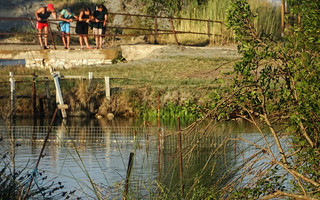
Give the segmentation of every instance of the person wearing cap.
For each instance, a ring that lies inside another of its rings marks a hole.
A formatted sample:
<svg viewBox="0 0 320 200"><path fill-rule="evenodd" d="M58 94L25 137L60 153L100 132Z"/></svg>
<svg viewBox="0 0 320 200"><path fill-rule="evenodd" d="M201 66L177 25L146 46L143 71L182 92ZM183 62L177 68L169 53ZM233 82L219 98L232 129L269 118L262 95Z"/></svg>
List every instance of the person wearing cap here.
<svg viewBox="0 0 320 200"><path fill-rule="evenodd" d="M48 49L48 28L49 24L48 23L48 19L51 15L52 14L55 20L56 18L57 20L57 16L53 5L52 4L48 4L47 6L39 8L35 13L37 24L36 26L38 30L38 36L41 48L44 49ZM43 45L42 36L42 30L44 30L44 43Z"/></svg>
<svg viewBox="0 0 320 200"><path fill-rule="evenodd" d="M77 19L77 17L72 12L71 8L67 8L62 10L59 16L59 20L62 20L59 22L60 28L60 30L62 34L62 39L64 46L65 49L71 49L70 46L70 22L71 22Z"/></svg>

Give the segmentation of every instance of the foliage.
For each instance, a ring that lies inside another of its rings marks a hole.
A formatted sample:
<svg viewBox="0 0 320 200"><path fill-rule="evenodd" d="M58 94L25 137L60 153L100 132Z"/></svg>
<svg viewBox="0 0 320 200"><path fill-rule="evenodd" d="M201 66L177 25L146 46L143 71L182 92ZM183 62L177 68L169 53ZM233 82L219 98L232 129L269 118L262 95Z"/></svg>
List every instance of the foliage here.
<svg viewBox="0 0 320 200"><path fill-rule="evenodd" d="M284 176L278 175L279 171L278 165L273 168L271 168L269 172L263 177L256 182L256 186L254 187L244 187L239 190L234 192L233 194L233 198L236 199L258 199L262 195L271 194L279 190L281 191L285 190L284 182L286 181L286 177L285 179Z"/></svg>
<svg viewBox="0 0 320 200"><path fill-rule="evenodd" d="M320 93L320 60L319 56L320 40L319 28L320 6L317 1L299 1L291 0L287 1L290 9L291 26L287 28L282 42L275 42L268 34L256 32L254 21L258 14L252 11L246 0L235 0L230 7L228 17L229 26L235 31L236 39L239 43L238 48L243 57L241 62L236 63L234 70L236 75L234 87L234 95L228 103L230 107L239 112L239 117L246 119L256 124L254 116L258 116L270 128L277 151L271 149L268 141L264 150L269 154L268 158L271 162L269 169L278 164L283 170L292 175L290 179L293 186L292 191L288 192L276 187L277 179L273 179L267 187L273 189L273 193L267 193L268 190L260 191L256 197L268 196L265 198L273 198L283 196L287 196L295 198L302 198L319 197L320 163L319 139ZM287 135L292 138L291 155L285 150L280 140L280 135ZM280 119L287 128L276 132L276 123ZM252 192L259 188L261 184L252 187L246 192ZM298 23L299 17L301 15L301 23ZM240 183L239 187L245 190ZM262 172L262 177L267 177Z"/></svg>
<svg viewBox="0 0 320 200"><path fill-rule="evenodd" d="M180 11L188 5L192 5L196 6L204 4L208 1L206 0L182 0L184 1L176 0L147 0L145 1L139 0L145 7L148 14L154 15L158 15L162 13L163 13L169 16L174 16L178 14L179 14Z"/></svg>
<svg viewBox="0 0 320 200"><path fill-rule="evenodd" d="M187 199L192 200L205 199L209 200L213 199L217 199L217 195L214 190L210 189L210 188L203 186L198 182L192 187L188 190L186 194L182 193L180 189L178 188L175 190L170 189L164 185L162 184L158 184L157 186L158 192L153 199L169 200L172 199Z"/></svg>
<svg viewBox="0 0 320 200"><path fill-rule="evenodd" d="M51 180L47 181L47 176L44 176L44 171L39 172L37 171L28 172L27 169L29 167L29 163L25 166L18 170L13 166L8 151L0 154L1 158L0 161L1 166L0 177L0 199L22 199L26 191L30 181L31 173L33 174L34 180L28 195L29 198L42 199L58 199L56 198L62 199L72 194L76 191L66 192L61 191L64 187L61 182L55 183Z"/></svg>

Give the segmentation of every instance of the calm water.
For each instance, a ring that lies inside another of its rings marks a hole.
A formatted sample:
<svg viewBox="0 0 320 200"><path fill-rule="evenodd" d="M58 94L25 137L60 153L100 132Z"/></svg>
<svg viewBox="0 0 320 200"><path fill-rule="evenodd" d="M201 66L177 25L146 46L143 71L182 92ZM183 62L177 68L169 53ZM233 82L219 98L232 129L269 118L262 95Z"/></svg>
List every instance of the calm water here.
<svg viewBox="0 0 320 200"><path fill-rule="evenodd" d="M39 171L45 171L45 175L54 180L62 182L65 187L63 191L76 190L76 196L86 199L95 198L89 181L88 174L100 190L101 194L108 199L122 199L129 156L132 151L135 156L130 181L129 193L136 198L143 199L150 198L150 191L158 180L169 187L177 187L179 183L179 169L176 127L175 122L166 123L161 129L153 127L146 127L144 123L130 120L99 121L95 120L73 119L63 124L55 122L61 126L54 126L50 137L39 166ZM195 175L201 173L209 178L203 180L205 184L210 185L218 179L227 169L237 165L237 162L242 162L257 150L246 143L229 144L225 146L223 151L212 156L211 152L222 143L226 135L236 137L241 133L243 138L262 144L261 136L250 124L242 122L227 122L207 130L208 134L196 129L190 134L184 135L182 147L186 150L191 149L194 142L202 141L190 155L184 154L184 164L188 166L184 169L185 185L192 185ZM48 120L40 120L20 119L15 122L14 129L9 130L4 126L0 126L0 137L4 138L0 143L0 150L1 154L13 149L9 139L12 132L15 140L19 145L14 147L16 155L15 160L16 166L24 167L29 161L28 170L33 169L38 158L44 138L48 130ZM159 133L162 139L160 145L160 154L158 150L158 139ZM248 150L239 157L239 150L247 149Z"/></svg>

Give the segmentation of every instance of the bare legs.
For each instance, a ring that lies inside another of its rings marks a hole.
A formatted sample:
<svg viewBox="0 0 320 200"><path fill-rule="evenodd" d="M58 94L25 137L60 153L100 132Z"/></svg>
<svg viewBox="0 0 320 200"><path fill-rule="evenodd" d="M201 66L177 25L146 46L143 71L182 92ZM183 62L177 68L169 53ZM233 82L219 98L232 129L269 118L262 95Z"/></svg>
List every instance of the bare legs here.
<svg viewBox="0 0 320 200"><path fill-rule="evenodd" d="M96 46L97 49L100 49L98 48L102 49L102 45L103 39L102 41L102 36L95 36Z"/></svg>
<svg viewBox="0 0 320 200"><path fill-rule="evenodd" d="M70 49L70 33L68 33L62 32L62 39L64 46L66 49Z"/></svg>
<svg viewBox="0 0 320 200"><path fill-rule="evenodd" d="M79 40L81 48L82 50L83 46L83 39L85 43L86 44L86 48L90 49L91 48L88 42L88 39L87 35L79 35Z"/></svg>
<svg viewBox="0 0 320 200"><path fill-rule="evenodd" d="M38 37L40 45L42 48L48 48L48 27L44 27L43 30L44 28L44 44L43 46L42 35L42 29L38 29L39 33L38 31Z"/></svg>

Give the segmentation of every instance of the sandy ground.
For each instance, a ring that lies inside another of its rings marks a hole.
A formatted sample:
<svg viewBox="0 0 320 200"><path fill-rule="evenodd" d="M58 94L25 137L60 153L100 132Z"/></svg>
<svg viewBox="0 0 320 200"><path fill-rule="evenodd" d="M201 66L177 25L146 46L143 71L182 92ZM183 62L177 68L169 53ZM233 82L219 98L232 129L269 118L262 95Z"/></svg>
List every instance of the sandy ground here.
<svg viewBox="0 0 320 200"><path fill-rule="evenodd" d="M235 58L239 57L236 46L223 46L201 47L184 46L168 45L163 45L141 44L136 44L134 45L120 45L122 50L122 55L127 61L142 60L146 60L163 59L171 57L187 57L210 58L215 58L219 57L224 58ZM0 45L0 50L16 50L21 51L40 50L40 45ZM76 51L80 50L80 45L72 45L71 47ZM57 44L57 50L64 50L63 46ZM49 50L54 50L52 44ZM107 46L103 48L113 48ZM92 51L86 49L83 51Z"/></svg>

